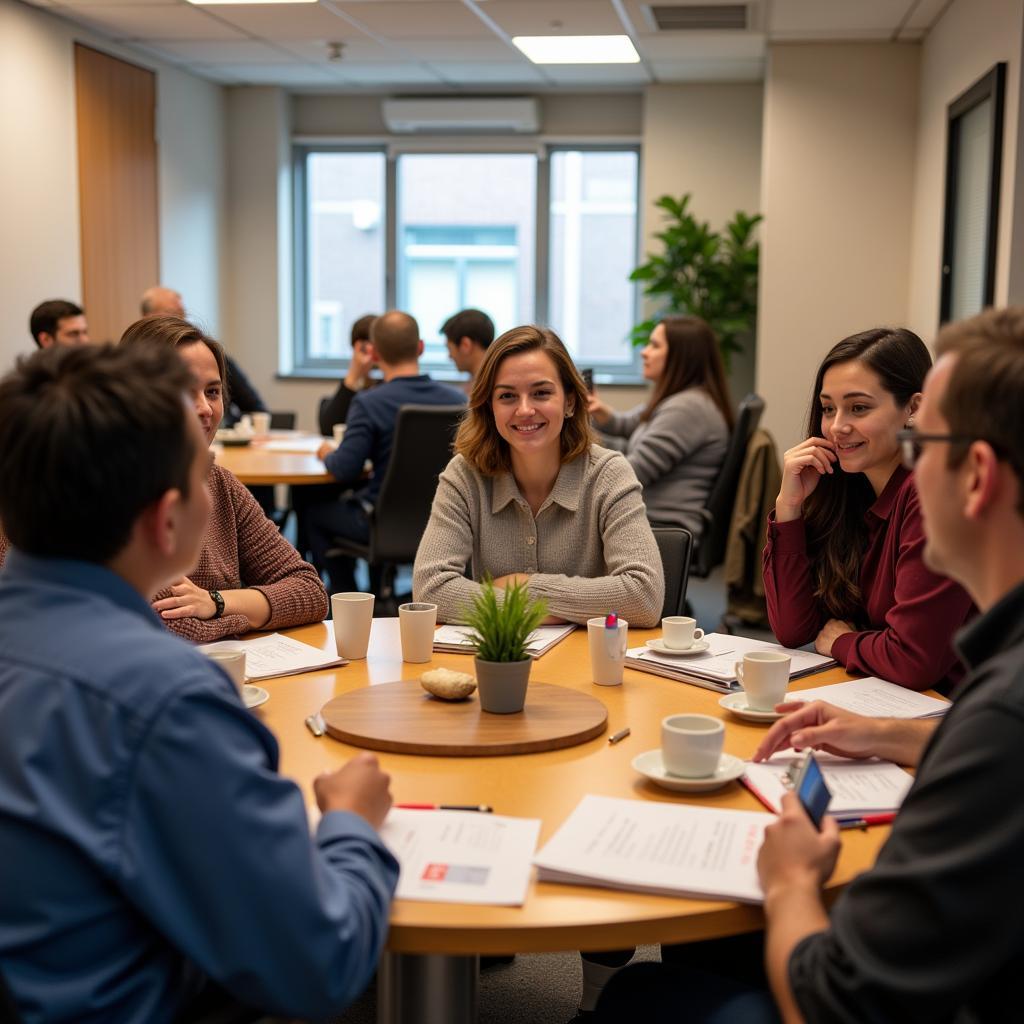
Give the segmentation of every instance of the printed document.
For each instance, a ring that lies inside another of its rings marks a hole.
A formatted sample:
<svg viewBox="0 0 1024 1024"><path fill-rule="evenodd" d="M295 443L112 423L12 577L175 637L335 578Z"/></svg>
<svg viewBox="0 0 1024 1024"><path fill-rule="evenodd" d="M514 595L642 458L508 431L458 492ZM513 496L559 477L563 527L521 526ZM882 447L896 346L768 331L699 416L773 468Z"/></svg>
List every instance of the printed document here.
<svg viewBox="0 0 1024 1024"><path fill-rule="evenodd" d="M250 640L221 641L199 646L202 651L233 650L244 650L246 654L246 679L250 681L302 673L347 664L345 659L278 633Z"/></svg>
<svg viewBox="0 0 1024 1024"><path fill-rule="evenodd" d="M869 677L793 692L790 699L807 702L821 700L867 717L889 717L905 719L927 718L944 714L950 706L949 702L940 700L875 677Z"/></svg>
<svg viewBox="0 0 1024 1024"><path fill-rule="evenodd" d="M441 625L435 633L433 650L452 653L475 653L468 636L473 632L471 627L463 625ZM576 628L573 624L541 626L532 631L527 638L526 648L530 658L537 658L566 637Z"/></svg>
<svg viewBox="0 0 1024 1024"><path fill-rule="evenodd" d="M389 813L381 830L382 839L400 863L400 875L396 894L398 898L422 901L518 906L524 904L531 870L531 861L539 833L540 821L467 811L417 810L394 808Z"/></svg>
<svg viewBox="0 0 1024 1024"><path fill-rule="evenodd" d="M762 812L721 809L684 804L635 800L589 795L585 797L535 858L539 880L599 886L660 894L761 903L762 896L755 863L765 828L775 817Z"/></svg>

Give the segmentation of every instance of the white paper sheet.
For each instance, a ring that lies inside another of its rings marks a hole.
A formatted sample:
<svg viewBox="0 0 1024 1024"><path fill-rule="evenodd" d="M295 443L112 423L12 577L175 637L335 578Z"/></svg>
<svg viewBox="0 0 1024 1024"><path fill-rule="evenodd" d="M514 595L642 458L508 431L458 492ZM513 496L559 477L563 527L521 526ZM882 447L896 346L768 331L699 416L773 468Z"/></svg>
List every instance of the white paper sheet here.
<svg viewBox="0 0 1024 1024"><path fill-rule="evenodd" d="M277 633L273 633L267 636L249 640L220 641L200 646L200 650L207 651L243 649L246 654L246 678L251 681L318 670L324 668L347 664L346 659Z"/></svg>
<svg viewBox="0 0 1024 1024"><path fill-rule="evenodd" d="M398 860L401 868L397 891L398 898L422 901L518 906L524 903L541 821L465 811L395 809L391 810L381 830L382 839Z"/></svg>
<svg viewBox="0 0 1024 1024"><path fill-rule="evenodd" d="M473 649L467 637L472 631L468 625L443 625L437 628L434 638L434 650L443 651L450 653L473 653ZM526 646L528 654L535 658L545 652L570 634L576 627L572 624L539 626L529 634Z"/></svg>
<svg viewBox="0 0 1024 1024"><path fill-rule="evenodd" d="M883 814L898 811L913 781L907 772L893 763L876 759L854 760L817 752L815 754L832 797L828 812L833 817L850 818L860 815ZM796 750L778 751L768 762L747 763L744 781L760 800L777 812L781 812L781 801L788 788L784 781L787 769L802 756Z"/></svg>
<svg viewBox="0 0 1024 1024"><path fill-rule="evenodd" d="M950 708L949 702L931 697L874 677L859 679L798 691L791 695L793 699L804 701L822 700L844 709L869 717L889 717L905 719L925 718L943 714Z"/></svg>
<svg viewBox="0 0 1024 1024"><path fill-rule="evenodd" d="M762 894L756 871L757 854L763 839L763 830L775 817L766 813L587 795L535 858L538 879L673 895L761 902Z"/></svg>

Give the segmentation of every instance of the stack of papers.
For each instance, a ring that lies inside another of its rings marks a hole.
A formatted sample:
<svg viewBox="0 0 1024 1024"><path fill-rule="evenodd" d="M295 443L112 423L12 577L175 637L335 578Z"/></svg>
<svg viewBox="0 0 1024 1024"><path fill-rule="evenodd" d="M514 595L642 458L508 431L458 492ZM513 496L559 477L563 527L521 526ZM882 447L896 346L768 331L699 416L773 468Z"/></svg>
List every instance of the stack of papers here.
<svg viewBox="0 0 1024 1024"><path fill-rule="evenodd" d="M705 653L689 656L665 655L645 647L631 649L626 652L626 666L632 668L726 693L740 689L734 666L747 653L755 651L773 651L787 654L792 658L790 678L796 678L832 667L837 663L833 659L811 652L784 648L780 645L738 636L711 633L704 636L710 647Z"/></svg>
<svg viewBox="0 0 1024 1024"><path fill-rule="evenodd" d="M913 781L907 772L891 762L874 759L853 760L821 752L814 753L832 797L828 811L829 816L840 818L854 818L893 813L899 809ZM802 757L796 750L778 751L768 762L748 763L742 781L753 794L769 809L780 814L782 798L788 790L787 770Z"/></svg>
<svg viewBox="0 0 1024 1024"><path fill-rule="evenodd" d="M658 894L757 902L763 899L755 864L765 828L775 817L762 812L721 809L683 804L633 800L587 795L534 859L540 881L591 885Z"/></svg>
<svg viewBox="0 0 1024 1024"><path fill-rule="evenodd" d="M474 649L469 639L473 629L467 626L453 625L442 625L435 632L433 651L474 654ZM541 626L532 631L529 635L526 647L530 657L536 659L569 635L576 628L573 624Z"/></svg>
<svg viewBox="0 0 1024 1024"><path fill-rule="evenodd" d="M302 673L347 664L345 659L278 633L274 633L264 637L242 641L221 641L199 646L202 651L233 650L244 650L246 654L246 679L250 681Z"/></svg>
<svg viewBox="0 0 1024 1024"><path fill-rule="evenodd" d="M533 855L539 833L540 821L463 811L391 809L381 831L381 838L400 863L400 875L396 894L398 898L422 901L518 906L525 902Z"/></svg>
<svg viewBox="0 0 1024 1024"><path fill-rule="evenodd" d="M792 699L808 702L820 700L867 717L887 717L907 719L936 717L945 713L951 705L948 701L940 700L875 677L859 679L798 691L790 695Z"/></svg>

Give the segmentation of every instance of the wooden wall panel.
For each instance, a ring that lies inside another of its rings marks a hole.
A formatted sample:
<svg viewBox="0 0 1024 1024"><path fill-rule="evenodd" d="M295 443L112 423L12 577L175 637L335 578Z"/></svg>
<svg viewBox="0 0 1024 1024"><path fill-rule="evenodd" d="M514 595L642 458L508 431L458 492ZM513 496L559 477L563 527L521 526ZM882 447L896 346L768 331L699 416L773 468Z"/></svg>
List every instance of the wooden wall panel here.
<svg viewBox="0 0 1024 1024"><path fill-rule="evenodd" d="M155 125L156 74L77 43L75 61L83 301L93 341L117 340L126 326L137 318L139 298L144 289L158 282L159 265L158 246L157 160Z"/></svg>

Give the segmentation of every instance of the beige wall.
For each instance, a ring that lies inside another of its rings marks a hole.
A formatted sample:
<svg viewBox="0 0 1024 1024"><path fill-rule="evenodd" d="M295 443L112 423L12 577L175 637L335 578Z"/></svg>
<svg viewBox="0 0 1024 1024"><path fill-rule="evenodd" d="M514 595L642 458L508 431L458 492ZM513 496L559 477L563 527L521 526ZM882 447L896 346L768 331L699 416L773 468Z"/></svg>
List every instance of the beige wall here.
<svg viewBox="0 0 1024 1024"><path fill-rule="evenodd" d="M0 368L9 366L17 354L34 349L27 327L30 310L45 298L79 299L81 291L73 43L79 41L154 70L157 75L158 182L161 276L184 291L192 308L216 329L220 314L219 267L222 240L223 130L222 90L35 8L9 0L0 0L0 211L4 239L11 241L0 277Z"/></svg>
<svg viewBox="0 0 1024 1024"><path fill-rule="evenodd" d="M923 42L920 76L920 116L917 128L917 161L914 192L909 325L930 342L938 326L939 314L946 148L947 106L1000 61L1008 62L1004 122L1002 180L995 297L996 305L1006 304L1009 292L1011 244L1015 193L1019 193L1018 208L1024 201L1024 192L1016 188L1018 125L1020 106L1023 6L1020 0L954 0ZM1018 251L1024 256L1024 223L1018 226ZM1024 300L1024 282L1018 277L1017 301Z"/></svg>
<svg viewBox="0 0 1024 1024"><path fill-rule="evenodd" d="M653 245L653 235L662 227L662 215L652 204L662 194L692 194L691 209L695 216L719 229L739 210L754 214L760 207L763 88L760 83L747 84L702 84L651 86L646 90L644 108L642 186L643 219L642 234L644 250ZM744 354L735 358L731 376L733 395L739 400L754 384L755 345L751 343Z"/></svg>
<svg viewBox="0 0 1024 1024"><path fill-rule="evenodd" d="M766 74L762 179L762 269L760 285L757 372L758 391L766 398L765 424L783 449L792 445L802 434L814 373L827 348L845 336L878 324L904 322L907 318L919 46L898 44L772 45Z"/></svg>

